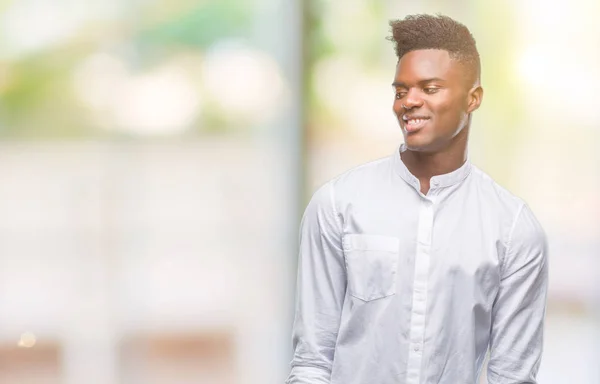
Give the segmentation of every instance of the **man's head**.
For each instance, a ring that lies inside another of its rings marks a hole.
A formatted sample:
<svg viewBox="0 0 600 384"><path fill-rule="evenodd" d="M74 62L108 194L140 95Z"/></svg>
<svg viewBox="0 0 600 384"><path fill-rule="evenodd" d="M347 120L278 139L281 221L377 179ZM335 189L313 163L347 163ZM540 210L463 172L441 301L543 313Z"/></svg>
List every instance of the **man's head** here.
<svg viewBox="0 0 600 384"><path fill-rule="evenodd" d="M390 22L392 33L391 39L394 43L398 61L393 85L395 92L394 111L402 128L408 150L432 153L442 151L453 145L466 145L470 114L479 107L483 94L480 84L480 61L474 38L465 26L446 16L415 15Z"/></svg>

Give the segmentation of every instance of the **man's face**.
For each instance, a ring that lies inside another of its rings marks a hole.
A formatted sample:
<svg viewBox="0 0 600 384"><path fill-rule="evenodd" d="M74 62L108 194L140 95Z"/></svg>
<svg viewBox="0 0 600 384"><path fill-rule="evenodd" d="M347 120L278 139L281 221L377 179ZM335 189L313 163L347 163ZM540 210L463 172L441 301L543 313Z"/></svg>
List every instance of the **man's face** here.
<svg viewBox="0 0 600 384"><path fill-rule="evenodd" d="M464 64L452 59L447 51L430 49L407 52L398 62L393 85L395 92L395 99L393 108L402 129L406 145L409 150L425 152L438 152L450 146L457 137L468 134L463 129L468 122L469 114L477 108L481 101L482 92L481 87L475 85L473 75Z"/></svg>

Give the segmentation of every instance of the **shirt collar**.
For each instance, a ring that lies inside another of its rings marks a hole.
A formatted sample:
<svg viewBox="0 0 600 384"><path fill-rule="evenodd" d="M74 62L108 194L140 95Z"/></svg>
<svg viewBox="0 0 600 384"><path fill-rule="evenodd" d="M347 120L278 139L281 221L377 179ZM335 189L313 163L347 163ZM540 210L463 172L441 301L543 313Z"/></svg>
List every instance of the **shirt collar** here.
<svg viewBox="0 0 600 384"><path fill-rule="evenodd" d="M457 169L449 173L433 176L430 180L430 189L435 189L448 187L462 182L469 174L471 170L471 164L468 158L463 165ZM418 191L420 190L420 183L416 176L413 175L408 169L402 160L400 154L406 150L405 144L401 144L399 148L395 152L393 156L394 162L394 167L399 176L401 177Z"/></svg>

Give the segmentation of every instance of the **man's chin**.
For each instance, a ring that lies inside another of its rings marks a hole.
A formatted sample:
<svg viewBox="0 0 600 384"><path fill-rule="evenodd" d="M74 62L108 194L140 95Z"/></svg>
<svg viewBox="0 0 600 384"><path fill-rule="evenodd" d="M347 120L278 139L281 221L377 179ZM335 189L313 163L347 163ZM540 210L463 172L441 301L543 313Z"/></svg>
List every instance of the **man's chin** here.
<svg viewBox="0 0 600 384"><path fill-rule="evenodd" d="M431 152L433 148L432 144L430 140L424 140L423 138L411 137L405 137L405 146L407 150L418 152Z"/></svg>

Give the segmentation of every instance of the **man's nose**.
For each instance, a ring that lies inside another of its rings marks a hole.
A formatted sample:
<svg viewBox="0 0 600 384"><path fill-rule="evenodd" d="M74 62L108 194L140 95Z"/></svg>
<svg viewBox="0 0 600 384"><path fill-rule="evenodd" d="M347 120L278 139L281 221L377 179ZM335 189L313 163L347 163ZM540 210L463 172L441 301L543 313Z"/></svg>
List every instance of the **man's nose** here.
<svg viewBox="0 0 600 384"><path fill-rule="evenodd" d="M417 90L413 88L408 91L408 92L403 103L404 108L407 109L411 109L420 107L423 105L423 101L419 94L418 90Z"/></svg>

